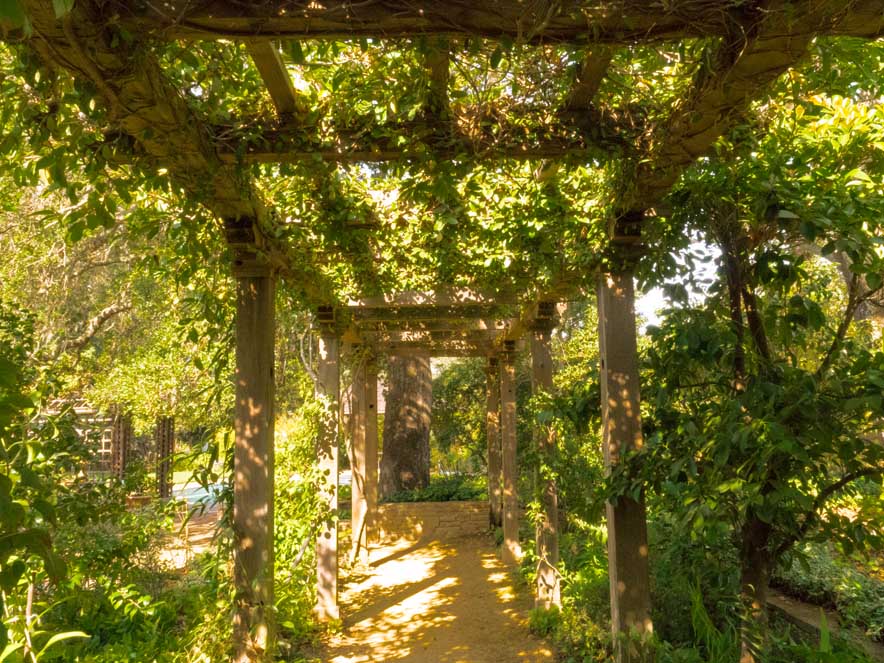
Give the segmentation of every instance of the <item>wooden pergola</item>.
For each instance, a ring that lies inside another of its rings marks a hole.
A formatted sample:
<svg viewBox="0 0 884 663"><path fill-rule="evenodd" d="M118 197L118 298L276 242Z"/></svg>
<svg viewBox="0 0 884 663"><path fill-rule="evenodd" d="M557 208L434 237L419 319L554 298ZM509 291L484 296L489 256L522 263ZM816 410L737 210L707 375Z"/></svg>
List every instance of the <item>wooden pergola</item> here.
<svg viewBox="0 0 884 663"><path fill-rule="evenodd" d="M507 466L515 423L511 344L529 333L538 387L551 382L547 341L554 316L536 315L561 298L554 292L443 301L436 295L417 302L414 294L338 302L332 285L319 277L309 250L294 250L279 238L277 217L243 165L318 160L343 164L435 158L621 159L634 163L611 225L609 254L592 275L598 280L605 460L612 467L624 451L641 446L632 269L640 248L641 228L651 220L677 178L734 125L767 85L802 59L817 36L842 35L873 39L884 35L884 0L749 0L725 4L717 0L492 0L482 3L465 0L270 0L254 3L206 1L79 0L60 17L52 0L22 0L31 32L0 25L6 41L23 41L49 65L92 85L109 113L105 143L119 161L164 171L224 222L237 286L234 522L237 605L234 627L237 661L262 660L273 645L273 434L274 294L278 278L301 293L315 310L320 331L320 391L328 406L325 432L317 446L319 462L336 473L340 338L346 334L376 353L411 352L482 355L500 363L489 375L489 438L493 437L497 410L502 437L503 515L507 558L517 558L513 478L516 468ZM406 39L428 35L476 37L533 45L567 44L584 49L584 60L556 108L546 109L550 120L529 137L501 117L494 131L468 130L441 109L448 107L449 53L443 48L427 54L428 112L419 118L384 124L382 132L372 118L359 128L331 126L322 118L305 121L305 107L276 44L289 39ZM203 119L166 73L150 47L151 41L223 39L244 42L278 113L277 121L252 129L247 139ZM617 46L704 38L703 63L666 119L648 124L596 98ZM643 501L625 498L607 506L612 619L615 632L651 632L645 511ZM336 615L336 535L319 539L319 612L326 616ZM373 372L364 370L354 414L370 439ZM554 485L547 490L547 523L554 523ZM361 518L370 517L372 495L360 496ZM366 476L370 475L370 443L364 442ZM409 137L406 143L389 139L392 133ZM551 560L555 541L545 538Z"/></svg>

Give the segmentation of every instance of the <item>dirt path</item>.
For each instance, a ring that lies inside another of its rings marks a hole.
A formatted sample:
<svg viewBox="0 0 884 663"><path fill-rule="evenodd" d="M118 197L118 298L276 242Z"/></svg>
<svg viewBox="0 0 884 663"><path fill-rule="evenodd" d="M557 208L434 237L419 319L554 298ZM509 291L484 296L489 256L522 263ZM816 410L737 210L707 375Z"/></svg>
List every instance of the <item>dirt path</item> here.
<svg viewBox="0 0 884 663"><path fill-rule="evenodd" d="M506 567L498 560L491 540L486 536L462 538L446 542L403 543L372 550L373 563L367 572L355 570L346 578L341 600L344 617L344 632L330 637L316 657L324 663L540 663L554 660L553 653L547 645L530 634L527 627L527 614L532 604L531 597L515 592Z"/></svg>

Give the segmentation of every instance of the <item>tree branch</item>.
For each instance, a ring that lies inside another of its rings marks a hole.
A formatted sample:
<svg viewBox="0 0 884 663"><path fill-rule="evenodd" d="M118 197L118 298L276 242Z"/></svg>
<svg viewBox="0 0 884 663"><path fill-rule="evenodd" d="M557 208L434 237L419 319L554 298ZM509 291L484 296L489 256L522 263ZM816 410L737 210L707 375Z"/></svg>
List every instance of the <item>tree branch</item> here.
<svg viewBox="0 0 884 663"><path fill-rule="evenodd" d="M81 334L73 338L62 341L56 353L56 358L66 352L72 350L78 353L94 338L105 324L112 318L120 314L128 311L132 309L131 303L127 302L115 302L102 310L86 324L85 328Z"/></svg>
<svg viewBox="0 0 884 663"><path fill-rule="evenodd" d="M826 502L835 494L852 482L863 477L884 475L884 467L868 467L845 475L839 480L822 490L817 496L812 506L798 530L793 536L787 538L777 549L775 553L775 559L778 559L805 536L811 527L820 521L819 511Z"/></svg>
<svg viewBox="0 0 884 663"><path fill-rule="evenodd" d="M827 373L834 359L836 354L842 346L844 338L854 318L855 312L861 301L859 294L859 275L853 273L848 281L848 302L843 315L831 344L823 359L815 373L814 376L818 381Z"/></svg>

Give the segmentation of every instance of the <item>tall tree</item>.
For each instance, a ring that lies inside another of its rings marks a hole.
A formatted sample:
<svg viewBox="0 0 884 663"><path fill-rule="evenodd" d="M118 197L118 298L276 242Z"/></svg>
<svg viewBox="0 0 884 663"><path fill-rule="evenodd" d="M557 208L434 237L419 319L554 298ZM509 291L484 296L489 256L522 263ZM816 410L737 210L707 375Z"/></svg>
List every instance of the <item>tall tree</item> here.
<svg viewBox="0 0 884 663"><path fill-rule="evenodd" d="M383 436L383 452L380 468L379 491L382 499L398 491L426 487L429 483L430 451L430 417L432 405L432 377L429 357L423 355L391 357L388 364L387 392Z"/></svg>

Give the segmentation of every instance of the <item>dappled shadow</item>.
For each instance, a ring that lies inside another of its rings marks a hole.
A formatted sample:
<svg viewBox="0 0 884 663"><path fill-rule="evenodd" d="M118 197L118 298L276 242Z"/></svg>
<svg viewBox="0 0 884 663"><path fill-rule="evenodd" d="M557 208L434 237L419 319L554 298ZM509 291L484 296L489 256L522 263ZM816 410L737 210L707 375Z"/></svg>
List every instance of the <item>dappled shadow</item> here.
<svg viewBox="0 0 884 663"><path fill-rule="evenodd" d="M347 578L341 601L344 623L344 632L330 637L316 657L326 663L400 662L405 663L505 663L553 661L553 654L547 645L530 635L525 622L532 598L515 593L506 567L499 561L489 537L482 536L421 543L405 542L373 550L371 558L377 560L367 574L364 570Z"/></svg>

